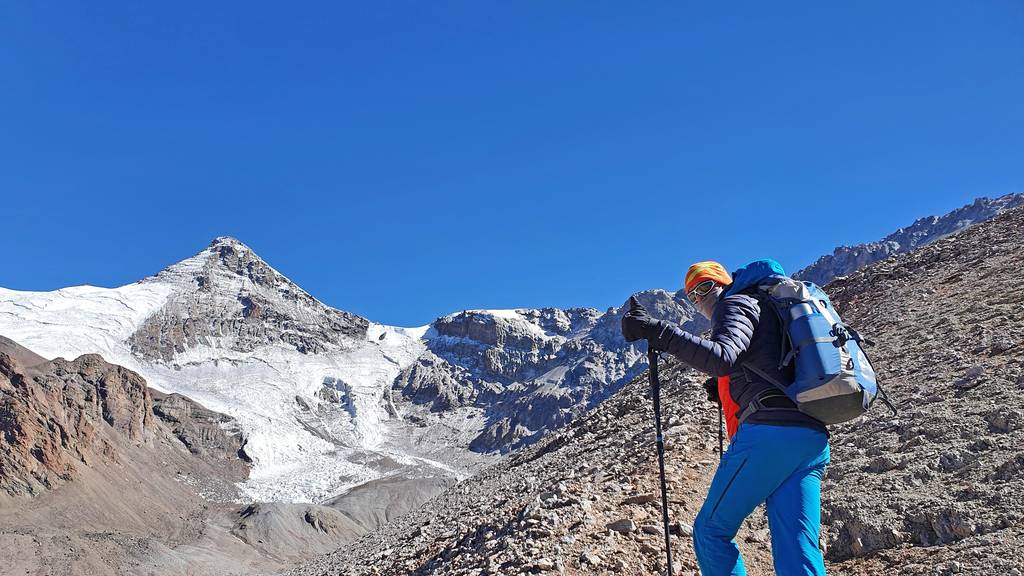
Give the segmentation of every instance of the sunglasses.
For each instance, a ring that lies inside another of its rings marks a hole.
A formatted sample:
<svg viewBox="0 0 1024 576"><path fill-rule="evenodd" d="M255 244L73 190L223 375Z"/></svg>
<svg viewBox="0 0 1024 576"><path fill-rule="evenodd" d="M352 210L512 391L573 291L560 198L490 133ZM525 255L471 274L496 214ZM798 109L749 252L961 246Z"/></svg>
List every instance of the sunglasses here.
<svg viewBox="0 0 1024 576"><path fill-rule="evenodd" d="M707 296L716 286L716 282L712 280L705 280L696 285L687 295L691 302L696 302L697 299Z"/></svg>

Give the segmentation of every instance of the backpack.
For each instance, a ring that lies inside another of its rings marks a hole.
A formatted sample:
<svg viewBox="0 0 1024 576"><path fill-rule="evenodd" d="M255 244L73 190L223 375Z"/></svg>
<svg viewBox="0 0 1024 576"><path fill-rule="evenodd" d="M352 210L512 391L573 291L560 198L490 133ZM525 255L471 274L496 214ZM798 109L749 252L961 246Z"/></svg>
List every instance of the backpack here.
<svg viewBox="0 0 1024 576"><path fill-rule="evenodd" d="M777 314L784 334L779 369L793 365L794 381L786 384L748 364L744 366L781 389L800 411L826 424L837 424L851 420L865 413L878 397L896 414L895 409L881 389L864 347L874 344L842 321L825 292L812 282L803 282L775 273L757 283L757 292Z"/></svg>

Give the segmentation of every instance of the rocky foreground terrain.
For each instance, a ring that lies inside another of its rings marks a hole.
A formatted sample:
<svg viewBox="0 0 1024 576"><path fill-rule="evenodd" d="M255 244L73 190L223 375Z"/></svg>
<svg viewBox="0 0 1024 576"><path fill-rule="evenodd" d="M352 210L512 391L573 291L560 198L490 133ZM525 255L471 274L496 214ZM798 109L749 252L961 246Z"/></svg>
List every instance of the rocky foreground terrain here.
<svg viewBox="0 0 1024 576"><path fill-rule="evenodd" d="M908 254L891 257L827 286L846 321L879 343L869 351L883 384L900 411L895 417L880 404L862 419L832 428L833 461L823 484L823 542L831 575L1022 574L1024 534L1024 322L1024 208L1018 208ZM336 551L289 573L293 576L395 574L651 574L663 569L652 415L643 374L583 418L430 500L425 506ZM668 451L667 462L677 571L696 575L690 525L703 499L717 459L715 407L704 400L699 375L669 360L663 372ZM737 536L751 574L772 574L765 514L757 510Z"/></svg>

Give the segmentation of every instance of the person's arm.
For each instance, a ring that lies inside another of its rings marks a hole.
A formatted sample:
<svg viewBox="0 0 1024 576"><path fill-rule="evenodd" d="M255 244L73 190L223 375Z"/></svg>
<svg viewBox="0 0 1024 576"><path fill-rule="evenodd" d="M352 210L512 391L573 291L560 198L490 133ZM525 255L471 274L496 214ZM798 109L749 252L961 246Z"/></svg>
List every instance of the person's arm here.
<svg viewBox="0 0 1024 576"><path fill-rule="evenodd" d="M668 352L699 371L715 376L724 376L733 372L738 357L748 349L755 328L759 320L760 308L756 299L745 295L733 295L723 299L718 305L714 315L712 333L708 340L684 331L672 324L662 321L655 322L650 327L647 335L649 344L659 350Z"/></svg>

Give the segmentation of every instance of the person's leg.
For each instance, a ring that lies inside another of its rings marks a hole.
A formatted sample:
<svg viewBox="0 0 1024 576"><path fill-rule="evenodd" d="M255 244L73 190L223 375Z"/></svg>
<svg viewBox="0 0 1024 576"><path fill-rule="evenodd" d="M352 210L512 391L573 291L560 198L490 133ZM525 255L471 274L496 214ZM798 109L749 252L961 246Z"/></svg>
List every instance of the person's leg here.
<svg viewBox="0 0 1024 576"><path fill-rule="evenodd" d="M819 545L820 521L820 484L830 456L827 440L822 447L820 438L809 437L805 440L807 449L818 449L818 454L809 459L767 498L766 505L772 542L773 561L776 573L783 576L797 575L804 576L826 576L825 568Z"/></svg>
<svg viewBox="0 0 1024 576"><path fill-rule="evenodd" d="M693 544L702 576L713 576L722 575L741 576L747 574L734 537L743 520L757 507L757 502L741 506L739 501L742 493L749 492L746 480L736 481L748 462L748 455L741 454L734 442L723 456L703 505L694 522Z"/></svg>
<svg viewBox="0 0 1024 576"><path fill-rule="evenodd" d="M789 437L800 433L792 427L746 424L741 427L723 458L714 477L707 497L694 523L694 546L702 576L716 576L723 575L738 576L746 574L744 565L734 538L744 519L773 492L806 460L807 456L789 448Z"/></svg>

